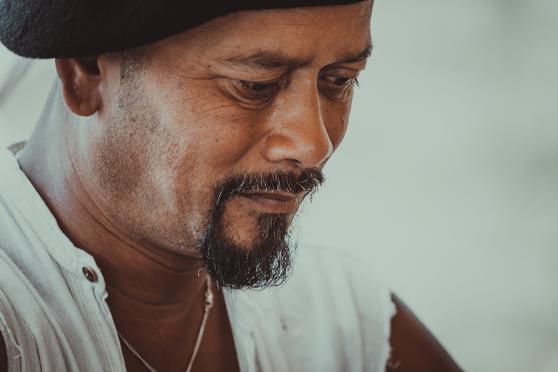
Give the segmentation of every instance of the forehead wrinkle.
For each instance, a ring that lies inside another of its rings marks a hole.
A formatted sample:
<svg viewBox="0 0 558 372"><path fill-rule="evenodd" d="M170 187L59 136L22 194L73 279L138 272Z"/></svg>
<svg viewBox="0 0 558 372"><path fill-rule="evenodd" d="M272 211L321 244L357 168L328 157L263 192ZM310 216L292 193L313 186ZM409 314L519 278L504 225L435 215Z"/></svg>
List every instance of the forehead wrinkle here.
<svg viewBox="0 0 558 372"><path fill-rule="evenodd" d="M224 59L222 62L241 68L244 67L266 70L281 69L292 69L309 65L315 60L314 56L303 58L289 57L279 52L260 50L245 56L235 56ZM366 61L371 54L373 47L370 40L366 47L357 53L351 52L341 53L337 55L337 59L335 63L353 63L362 61Z"/></svg>
<svg viewBox="0 0 558 372"><path fill-rule="evenodd" d="M368 22L371 16L371 12L356 15L346 16L326 17L322 16L314 15L307 16L306 19L301 19L299 22L292 20L282 22L278 20L273 22L274 25L278 26L282 26L289 27L287 26L304 27L310 27L314 26L318 24L325 24L331 26L331 23L342 20L346 20L346 19L359 21Z"/></svg>
<svg viewBox="0 0 558 372"><path fill-rule="evenodd" d="M223 60L224 63L239 67L246 67L264 70L282 69L284 68L291 69L304 66L312 63L314 57L303 58L289 57L279 52L271 51L259 50L248 55L240 55L227 58Z"/></svg>

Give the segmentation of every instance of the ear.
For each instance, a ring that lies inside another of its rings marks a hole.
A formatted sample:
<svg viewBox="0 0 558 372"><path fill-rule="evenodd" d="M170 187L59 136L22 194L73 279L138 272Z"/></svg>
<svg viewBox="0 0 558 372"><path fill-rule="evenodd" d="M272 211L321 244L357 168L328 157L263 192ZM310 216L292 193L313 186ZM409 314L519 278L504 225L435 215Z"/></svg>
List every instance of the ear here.
<svg viewBox="0 0 558 372"><path fill-rule="evenodd" d="M101 107L102 102L99 87L101 80L101 74L97 57L89 58L56 59L55 63L58 75L62 83L63 91L63 96L67 106L75 114L81 116L90 116L97 112Z"/></svg>

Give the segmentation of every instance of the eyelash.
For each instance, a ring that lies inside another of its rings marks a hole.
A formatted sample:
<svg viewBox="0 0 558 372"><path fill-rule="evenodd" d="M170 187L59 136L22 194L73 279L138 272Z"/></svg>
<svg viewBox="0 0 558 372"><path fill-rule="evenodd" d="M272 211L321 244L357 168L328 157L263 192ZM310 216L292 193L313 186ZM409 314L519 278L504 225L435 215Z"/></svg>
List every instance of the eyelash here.
<svg viewBox="0 0 558 372"><path fill-rule="evenodd" d="M254 82L250 81L238 80L239 89L241 94L243 94L246 98L251 99L257 100L272 96L276 94L280 87L278 82ZM273 92L266 92L269 88L273 88ZM262 87L265 89L254 89L257 87Z"/></svg>
<svg viewBox="0 0 558 372"><path fill-rule="evenodd" d="M262 82L238 80L236 82L238 92L247 100L264 102L262 101L270 101L278 92L282 85L280 81L270 82ZM344 97L348 90L349 89L355 86L359 86L359 82L357 78L333 77L335 81L344 80L343 84L337 84L325 78L322 79L329 82L330 86L324 89L325 93L333 99L338 100ZM269 88L273 88L271 92L267 91ZM257 87L262 89L253 89Z"/></svg>
<svg viewBox="0 0 558 372"><path fill-rule="evenodd" d="M346 80L346 82L340 85L334 84L341 87L351 86L359 86L359 83L358 78L351 78L339 77L335 77L336 80L340 79L342 80Z"/></svg>

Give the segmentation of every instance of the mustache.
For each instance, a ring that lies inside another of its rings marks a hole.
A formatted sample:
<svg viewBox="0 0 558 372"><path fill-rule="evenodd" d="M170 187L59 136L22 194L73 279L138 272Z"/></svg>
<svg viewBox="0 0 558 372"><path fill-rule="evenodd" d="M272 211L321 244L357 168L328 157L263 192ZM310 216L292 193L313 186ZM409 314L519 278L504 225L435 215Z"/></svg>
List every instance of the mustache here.
<svg viewBox="0 0 558 372"><path fill-rule="evenodd" d="M223 201L236 194L254 192L281 192L297 194L299 193L312 194L325 182L325 177L320 168L309 168L303 170L299 173L281 171L262 173L244 173L228 177L219 189L215 204L218 205Z"/></svg>

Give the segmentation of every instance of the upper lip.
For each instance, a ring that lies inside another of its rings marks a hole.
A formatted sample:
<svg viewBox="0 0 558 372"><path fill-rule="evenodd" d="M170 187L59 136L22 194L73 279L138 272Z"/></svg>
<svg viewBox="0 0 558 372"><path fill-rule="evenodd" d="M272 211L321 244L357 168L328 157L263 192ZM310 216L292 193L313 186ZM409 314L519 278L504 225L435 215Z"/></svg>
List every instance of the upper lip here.
<svg viewBox="0 0 558 372"><path fill-rule="evenodd" d="M300 196L300 194L296 194L283 192L279 192L275 191L271 192L261 191L255 191L253 192L241 192L240 195L247 196L253 196L267 198L279 201L285 201L283 202L291 201L296 198Z"/></svg>

